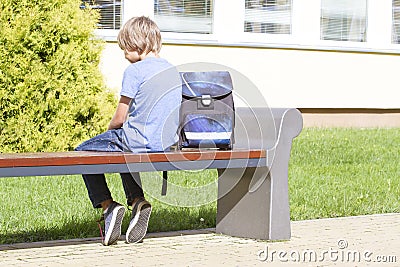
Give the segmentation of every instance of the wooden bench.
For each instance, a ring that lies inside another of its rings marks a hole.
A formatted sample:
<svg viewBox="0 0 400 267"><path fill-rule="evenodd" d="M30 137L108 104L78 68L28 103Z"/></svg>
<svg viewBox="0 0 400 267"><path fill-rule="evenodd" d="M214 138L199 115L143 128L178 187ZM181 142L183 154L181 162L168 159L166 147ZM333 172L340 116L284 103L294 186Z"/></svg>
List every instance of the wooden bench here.
<svg viewBox="0 0 400 267"><path fill-rule="evenodd" d="M218 169L218 185L217 218L216 232L236 236L261 239L278 240L290 239L290 221L288 191L288 164L292 139L298 135L302 128L302 118L300 113L297 109L237 108L235 124L235 143L233 149L228 151L216 150L198 150L176 151L161 153L143 153L139 154L129 153L80 152L22 153L0 154L0 177L45 176L80 174L159 171L181 170Z"/></svg>

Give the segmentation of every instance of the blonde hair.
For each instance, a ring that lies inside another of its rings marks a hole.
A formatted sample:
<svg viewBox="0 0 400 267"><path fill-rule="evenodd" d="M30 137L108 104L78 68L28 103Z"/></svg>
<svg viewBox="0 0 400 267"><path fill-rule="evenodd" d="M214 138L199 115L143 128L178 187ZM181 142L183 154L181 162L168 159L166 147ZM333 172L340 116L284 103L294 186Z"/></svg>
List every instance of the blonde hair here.
<svg viewBox="0 0 400 267"><path fill-rule="evenodd" d="M150 52L159 53L161 49L161 36L160 31L156 23L149 18L144 16L139 17L134 17L128 20L123 26L120 31L118 35L118 44L122 50L126 50L131 52L134 51L138 52L139 55L146 54Z"/></svg>

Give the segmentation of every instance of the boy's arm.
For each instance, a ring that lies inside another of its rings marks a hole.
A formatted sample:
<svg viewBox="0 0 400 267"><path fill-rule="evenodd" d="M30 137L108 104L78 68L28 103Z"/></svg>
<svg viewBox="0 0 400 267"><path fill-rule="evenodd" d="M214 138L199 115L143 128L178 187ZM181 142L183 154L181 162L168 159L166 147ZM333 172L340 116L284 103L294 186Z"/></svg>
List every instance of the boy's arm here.
<svg viewBox="0 0 400 267"><path fill-rule="evenodd" d="M121 128L126 119L128 112L131 99L125 96L121 96L120 100L117 107L114 115L110 122L109 127L108 125L108 130Z"/></svg>

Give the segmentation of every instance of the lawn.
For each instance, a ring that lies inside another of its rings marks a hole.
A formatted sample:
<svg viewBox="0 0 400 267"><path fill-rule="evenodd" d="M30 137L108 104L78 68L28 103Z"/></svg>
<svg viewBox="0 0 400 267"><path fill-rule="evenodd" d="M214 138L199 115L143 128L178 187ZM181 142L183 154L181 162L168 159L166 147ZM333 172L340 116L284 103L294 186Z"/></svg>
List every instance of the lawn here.
<svg viewBox="0 0 400 267"><path fill-rule="evenodd" d="M293 220L298 220L331 217L336 217L369 214L400 212L400 128L394 129L304 129L300 136L294 141L289 168L289 189L291 216Z"/></svg>
<svg viewBox="0 0 400 267"><path fill-rule="evenodd" d="M388 129L321 129L307 128L294 140L289 167L289 188L291 219L296 220L381 213L400 212L400 128ZM0 178L0 187L2 201L0 208L0 244L33 241L90 237L99 237L96 221L100 216L99 211L92 208L87 196L86 189L80 176ZM147 197L153 204L153 211L149 226L149 232L215 227L216 201L217 190L216 183L217 175L215 170L170 172L169 181L173 184L168 187L167 197L160 196L161 188L161 178L159 173L146 173L142 175L142 181ZM107 180L116 200L123 203L125 198L118 175L107 175ZM127 227L130 219L126 215L123 228Z"/></svg>

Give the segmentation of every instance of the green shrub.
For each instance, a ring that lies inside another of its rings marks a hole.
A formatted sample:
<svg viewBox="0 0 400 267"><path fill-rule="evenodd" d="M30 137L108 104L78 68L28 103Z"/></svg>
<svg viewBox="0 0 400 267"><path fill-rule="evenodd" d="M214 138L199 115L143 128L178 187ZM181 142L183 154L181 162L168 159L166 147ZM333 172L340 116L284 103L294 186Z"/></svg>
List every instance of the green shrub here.
<svg viewBox="0 0 400 267"><path fill-rule="evenodd" d="M114 95L106 89L98 66L103 43L95 39L93 34L99 14L93 10L80 10L80 0L0 0L0 152L49 151L71 150L82 141L103 131L112 115L115 103Z"/></svg>

